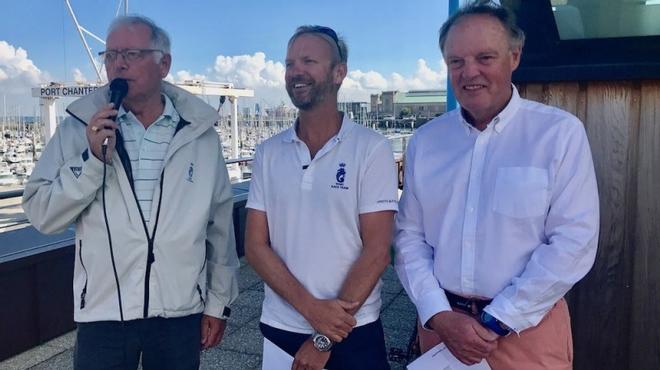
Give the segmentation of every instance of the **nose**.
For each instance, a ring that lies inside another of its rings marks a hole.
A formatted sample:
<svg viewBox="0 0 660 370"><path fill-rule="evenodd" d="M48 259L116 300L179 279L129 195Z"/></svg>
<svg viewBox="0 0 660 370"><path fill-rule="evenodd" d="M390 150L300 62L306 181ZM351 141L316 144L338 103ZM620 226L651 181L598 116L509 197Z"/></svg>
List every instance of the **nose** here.
<svg viewBox="0 0 660 370"><path fill-rule="evenodd" d="M285 73L286 76L293 77L298 76L302 74L302 70L300 67L300 63L296 62L297 61L292 61L287 65Z"/></svg>
<svg viewBox="0 0 660 370"><path fill-rule="evenodd" d="M475 77L479 75L480 73L478 65L476 61L468 59L469 60L466 60L461 73L463 78L466 79L470 79Z"/></svg>
<svg viewBox="0 0 660 370"><path fill-rule="evenodd" d="M128 69L128 64L123 54L118 54L116 59L114 61L112 66L113 70L117 72L122 71Z"/></svg>

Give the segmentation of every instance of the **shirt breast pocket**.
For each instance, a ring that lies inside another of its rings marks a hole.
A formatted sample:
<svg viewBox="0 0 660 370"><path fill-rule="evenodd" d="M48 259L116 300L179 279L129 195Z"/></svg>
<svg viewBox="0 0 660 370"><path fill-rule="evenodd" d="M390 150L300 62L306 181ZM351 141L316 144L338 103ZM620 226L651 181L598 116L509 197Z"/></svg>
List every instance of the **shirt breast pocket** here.
<svg viewBox="0 0 660 370"><path fill-rule="evenodd" d="M525 218L536 217L544 215L547 208L549 189L548 171L542 168L530 167L504 167L498 169L495 185L493 207L495 212L514 218Z"/></svg>

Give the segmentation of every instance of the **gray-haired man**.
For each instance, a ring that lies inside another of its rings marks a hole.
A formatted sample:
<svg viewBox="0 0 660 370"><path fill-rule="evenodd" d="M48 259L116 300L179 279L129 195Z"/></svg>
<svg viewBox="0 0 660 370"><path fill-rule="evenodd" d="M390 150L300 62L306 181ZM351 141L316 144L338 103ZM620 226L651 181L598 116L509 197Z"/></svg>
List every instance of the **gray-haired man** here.
<svg viewBox="0 0 660 370"><path fill-rule="evenodd" d="M170 44L167 34L146 17L132 16L117 18L109 28L105 52L101 52L109 81L118 78L127 80L128 92L120 107L108 103L108 88L104 87L70 105L67 110L70 116L61 124L45 150L25 188L24 207L31 222L38 230L48 233L60 231L76 223L76 254L74 278L74 317L78 327L74 364L76 369L136 369L140 358L144 369L198 369L200 349L216 345L222 337L230 304L238 293L235 274L238 267L233 235L231 190L218 136L212 126L219 118L213 108L185 91L163 81L171 65Z"/></svg>

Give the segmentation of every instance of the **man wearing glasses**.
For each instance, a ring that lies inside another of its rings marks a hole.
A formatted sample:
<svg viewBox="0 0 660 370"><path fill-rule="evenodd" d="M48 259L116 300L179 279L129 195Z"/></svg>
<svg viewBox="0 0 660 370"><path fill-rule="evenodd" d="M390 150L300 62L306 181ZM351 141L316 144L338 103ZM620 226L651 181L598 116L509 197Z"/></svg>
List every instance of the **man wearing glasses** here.
<svg viewBox="0 0 660 370"><path fill-rule="evenodd" d="M70 104L67 110L69 116L59 127L44 152L25 188L24 208L34 227L47 234L63 231L73 222L76 226L74 281L74 319L78 324L74 369L136 369L140 360L144 369L198 369L200 350L218 344L223 335L230 304L238 294L236 274L239 265L234 244L231 190L218 136L212 127L219 117L214 109L195 96L162 80L168 73L171 64L170 41L165 31L143 16L118 17L110 26L105 51L101 53L109 82L119 78L127 80L128 91L120 107L108 102L108 86Z"/></svg>
<svg viewBox="0 0 660 370"><path fill-rule="evenodd" d="M389 252L394 214L397 209L397 178L392 151L386 138L367 128L357 125L336 108L338 90L347 73L347 47L331 28L317 26L299 27L288 43L285 78L287 92L300 114L294 126L259 145L256 151L249 196L246 232L246 257L266 284L260 327L265 337L264 352L264 369L282 369L270 353L293 356L293 369L388 369L382 326L379 319L381 275L390 260Z"/></svg>

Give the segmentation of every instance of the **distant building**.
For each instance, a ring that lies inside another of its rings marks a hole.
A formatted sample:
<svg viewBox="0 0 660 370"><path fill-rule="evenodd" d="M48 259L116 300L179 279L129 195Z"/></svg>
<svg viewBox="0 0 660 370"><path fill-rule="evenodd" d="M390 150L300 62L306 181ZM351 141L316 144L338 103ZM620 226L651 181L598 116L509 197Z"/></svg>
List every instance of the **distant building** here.
<svg viewBox="0 0 660 370"><path fill-rule="evenodd" d="M398 117L411 115L420 118L432 118L446 112L446 108L447 98L446 91L442 90L415 90L407 92L398 92L394 98L394 115Z"/></svg>
<svg viewBox="0 0 660 370"><path fill-rule="evenodd" d="M377 94L372 94L370 97L371 117L381 119L388 117L398 118L404 115L407 116L413 115L420 118L431 118L443 113L446 111L446 91L442 90L414 90L409 92L391 91L387 91Z"/></svg>
<svg viewBox="0 0 660 370"><path fill-rule="evenodd" d="M338 109L348 115L348 117L357 123L364 125L368 123L369 112L370 104L366 102L337 102Z"/></svg>

